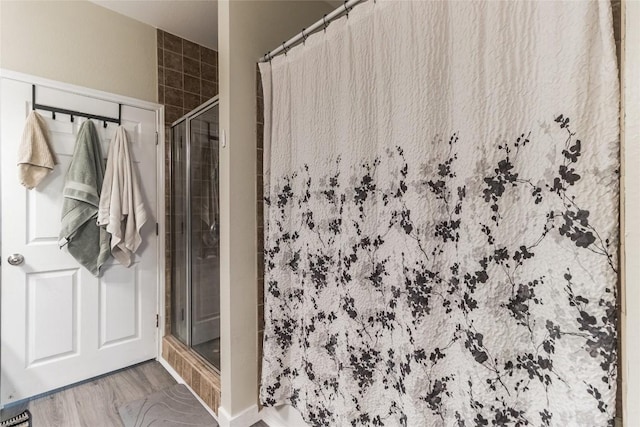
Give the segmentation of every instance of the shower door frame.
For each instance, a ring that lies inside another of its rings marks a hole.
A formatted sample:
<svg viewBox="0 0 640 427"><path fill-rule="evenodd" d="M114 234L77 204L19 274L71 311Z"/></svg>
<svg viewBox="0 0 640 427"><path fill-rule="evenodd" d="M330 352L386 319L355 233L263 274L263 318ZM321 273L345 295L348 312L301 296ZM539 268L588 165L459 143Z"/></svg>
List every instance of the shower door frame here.
<svg viewBox="0 0 640 427"><path fill-rule="evenodd" d="M192 232L191 183L191 125L190 121L200 115L219 104L219 96L217 95L212 98L170 124L170 130L181 123L185 122L186 147L184 151L185 160L186 200L189 201L186 205L185 214L185 232L186 234L185 245L188 249L184 258L186 269L185 318L187 323L186 332L186 343L184 343L193 353L198 355L201 359L206 360L192 348L193 335L192 300ZM174 176L173 163L171 163L170 187L173 188L173 182ZM175 254L172 253L171 262L172 277L176 260ZM169 319L170 325L174 314L173 310L180 309L172 304ZM208 361L207 364L217 372L221 369ZM171 335L181 341L174 331L172 326L171 331ZM172 295L175 289L172 279L171 288ZM218 322L220 322L220 315L218 315ZM171 140L171 145L175 142Z"/></svg>

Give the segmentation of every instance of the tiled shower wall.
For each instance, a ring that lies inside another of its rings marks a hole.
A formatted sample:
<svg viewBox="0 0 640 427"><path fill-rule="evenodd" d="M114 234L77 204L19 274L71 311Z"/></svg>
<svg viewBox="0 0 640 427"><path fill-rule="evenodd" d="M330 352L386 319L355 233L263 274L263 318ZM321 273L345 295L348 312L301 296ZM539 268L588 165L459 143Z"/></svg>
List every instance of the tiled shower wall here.
<svg viewBox="0 0 640 427"><path fill-rule="evenodd" d="M165 293L165 337L163 341L163 356L201 398L217 413L220 399L220 385L219 376L191 350L171 336L171 318L172 308L171 303L172 257L181 255L187 248L172 250L171 223L177 218L172 218L171 172L171 164L172 150L170 126L175 121L206 101L218 94L218 55L216 51L194 43L158 29L157 34L158 78L158 102L165 105L165 201L166 205L165 230L166 234L165 247L165 276L166 280Z"/></svg>
<svg viewBox="0 0 640 427"><path fill-rule="evenodd" d="M171 292L170 280L172 276L171 271L172 250L170 229L171 219L171 197L170 193L171 163L171 139L170 125L178 119L209 99L218 94L218 55L216 51L194 43L158 29L157 33L158 81L158 98L160 103L165 105L165 169L167 173L165 174L166 232L165 254L166 258L166 271L165 320L165 334L170 334Z"/></svg>
<svg viewBox="0 0 640 427"><path fill-rule="evenodd" d="M264 106L263 93L259 68L256 69L257 103L256 129L257 133L257 149L256 153L257 169L256 191L257 195L257 248L258 254L257 259L258 279L257 277L258 295L257 307L258 315L258 383L260 383L262 360L262 350L264 330L264 244L263 182L263 152ZM614 35L619 69L621 69L621 39L622 27L621 0L611 0L613 19ZM622 361L619 356L618 365L616 411L616 426L622 426ZM622 356L621 341L619 338L618 343L618 354ZM618 330L620 330L620 313L618 313ZM619 287L618 292L618 298L622 295ZM618 301L618 312L620 311L620 305Z"/></svg>

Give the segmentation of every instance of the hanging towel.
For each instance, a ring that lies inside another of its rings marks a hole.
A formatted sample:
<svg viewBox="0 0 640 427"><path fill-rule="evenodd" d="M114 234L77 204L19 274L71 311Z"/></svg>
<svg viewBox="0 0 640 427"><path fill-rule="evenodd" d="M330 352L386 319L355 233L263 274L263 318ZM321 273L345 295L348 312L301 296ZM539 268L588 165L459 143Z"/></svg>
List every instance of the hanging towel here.
<svg viewBox="0 0 640 427"><path fill-rule="evenodd" d="M32 111L27 118L24 129L22 139L18 152L18 172L20 183L28 189L32 189L38 185L52 170L57 161L48 137L48 130L45 122L42 116L35 111Z"/></svg>
<svg viewBox="0 0 640 427"><path fill-rule="evenodd" d="M114 258L127 267L131 266L133 253L138 249L141 242L140 230L148 218L142 199L142 196L132 164L126 132L124 126L119 126L109 148L106 172L99 204L98 219L98 225L106 227L106 231L111 234L111 251Z"/></svg>
<svg viewBox="0 0 640 427"><path fill-rule="evenodd" d="M104 165L99 140L95 126L91 121L87 121L82 124L77 138L71 163L67 173L63 193L64 197L62 215L62 226L60 234L60 247L67 245L69 253L95 276L99 277L101 273L100 269L109 257L109 235L104 229L96 224L101 189L104 177Z"/></svg>

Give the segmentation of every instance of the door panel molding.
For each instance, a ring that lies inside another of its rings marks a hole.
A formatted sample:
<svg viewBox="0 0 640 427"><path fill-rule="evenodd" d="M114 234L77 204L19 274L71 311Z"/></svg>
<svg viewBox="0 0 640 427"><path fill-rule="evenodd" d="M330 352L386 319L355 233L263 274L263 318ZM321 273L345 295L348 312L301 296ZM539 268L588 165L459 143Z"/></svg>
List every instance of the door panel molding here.
<svg viewBox="0 0 640 427"><path fill-rule="evenodd" d="M2 204L13 204L19 212L25 212L25 229L14 229L3 223L10 216L0 217L3 242L13 241L23 245L25 261L21 267L9 266L6 261L10 248L5 244L2 248L2 275L8 269L20 268L23 274L22 289L0 283L0 289L10 288L8 297L17 302L16 311L23 314L25 328L18 332L2 326L2 342L11 341L11 345L3 347L1 363L27 367L33 375L20 384L3 371L0 388L5 390L0 397L0 407L29 396L27 390L39 389L46 391L60 387L61 375L49 376L54 365L73 373L61 379L69 384L87 379L83 369L75 369L82 350L106 372L149 359L159 358L164 317L160 316L160 327L156 329L156 313L164 314L164 221L158 220L165 217L164 186L164 107L158 104L6 70L0 69L2 116L3 123L23 123L30 109L30 101L20 101L18 105L7 102L3 98L23 96L21 84L38 84L38 95L53 97L48 102L54 106L67 108L55 100L56 93L66 96L65 100L85 107L94 101L103 106L111 103L122 104L124 125L129 132L132 144L144 144L141 153L133 155L135 163L145 158L145 172L139 181L151 214L143 229L143 250L152 251L153 256L136 257L134 270L127 270L125 275L135 277L134 289L120 289L116 286L83 286L94 278L76 263L70 263L71 256L65 251L50 250L57 244L56 226L60 210L52 214L53 220L37 214L42 204L51 212L61 206L62 187L59 183L67 169L75 141L74 135L84 119L77 117L73 123L63 114L56 115L57 120L47 119L49 113L42 112L54 140L60 163L42 184L49 182L45 191L23 191L21 195ZM58 322L68 330L70 321L76 333L71 337L65 335L46 340L33 335L46 320ZM71 307L53 308L42 303L46 298L47 292L70 293ZM97 312L104 305L107 313L120 303L126 304L134 314L124 319L108 319ZM6 159L0 167L1 185L19 185ZM142 330L154 345L143 355L136 349ZM97 126L103 146L103 154L107 155L108 135L117 127L111 123L107 130ZM144 285L148 296L155 292L156 301L143 310L141 289ZM96 302L95 314L88 313L89 309L80 303L84 297ZM2 136L16 135L15 125L11 133L3 131ZM13 322L0 312L5 325ZM4 90L11 81L16 82L11 90ZM82 349L91 340L93 350ZM16 297L16 292L25 292L25 298ZM159 232L156 237L155 221L159 223ZM116 267L107 266L107 275ZM17 147L16 142L0 141ZM149 190L155 186L155 194L148 194ZM156 247L148 247L152 239ZM46 249L52 256L43 256ZM114 362L115 350L119 360ZM148 172L155 169L155 176Z"/></svg>

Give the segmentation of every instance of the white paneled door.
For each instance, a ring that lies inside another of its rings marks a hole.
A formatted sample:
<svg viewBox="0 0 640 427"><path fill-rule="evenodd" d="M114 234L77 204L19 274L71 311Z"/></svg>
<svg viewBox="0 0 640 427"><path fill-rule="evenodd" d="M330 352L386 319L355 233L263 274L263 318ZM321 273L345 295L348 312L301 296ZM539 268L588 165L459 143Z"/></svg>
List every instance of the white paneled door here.
<svg viewBox="0 0 640 427"><path fill-rule="evenodd" d="M143 242L131 267L126 269L111 259L101 278L94 277L63 249L58 246L64 177L71 160L76 136L84 118L57 114L55 121L49 112L41 111L49 127L53 148L60 162L35 190L26 190L17 179L17 153L25 120L31 109L32 84L4 78L0 82L1 249L1 352L0 401L4 405L156 357L157 349L156 317L158 297L158 263L156 227L157 196L156 159L156 137L157 123L155 110L122 106L122 123L126 127L149 218L142 230ZM118 117L118 104L63 90L38 86L36 103L111 117ZM110 122L105 129L102 122L96 122L104 156L117 125ZM20 254L25 259L20 265L10 265L8 258L14 254Z"/></svg>

